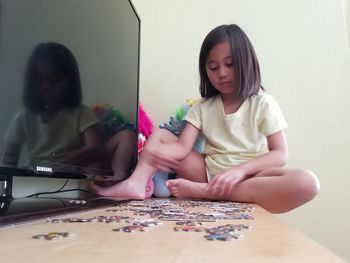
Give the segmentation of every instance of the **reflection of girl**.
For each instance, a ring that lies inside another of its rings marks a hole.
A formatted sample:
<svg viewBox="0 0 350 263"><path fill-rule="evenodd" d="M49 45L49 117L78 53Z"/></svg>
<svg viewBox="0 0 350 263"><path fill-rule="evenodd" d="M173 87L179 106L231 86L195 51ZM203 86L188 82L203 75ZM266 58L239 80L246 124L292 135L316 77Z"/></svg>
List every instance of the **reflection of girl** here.
<svg viewBox="0 0 350 263"><path fill-rule="evenodd" d="M23 145L25 147L26 159L30 161L42 161L65 162L75 164L91 164L105 166L101 161L110 163L113 158L112 167L118 172L117 177L126 177L132 165L136 140L136 135L131 131L124 130L115 135L110 141L103 145L97 131L98 117L86 106L81 104L82 96L81 86L78 65L72 53L63 45L56 43L42 43L37 46L30 57L26 70L23 97L24 108L15 115L5 136L6 145L3 163L9 166L17 166Z"/></svg>

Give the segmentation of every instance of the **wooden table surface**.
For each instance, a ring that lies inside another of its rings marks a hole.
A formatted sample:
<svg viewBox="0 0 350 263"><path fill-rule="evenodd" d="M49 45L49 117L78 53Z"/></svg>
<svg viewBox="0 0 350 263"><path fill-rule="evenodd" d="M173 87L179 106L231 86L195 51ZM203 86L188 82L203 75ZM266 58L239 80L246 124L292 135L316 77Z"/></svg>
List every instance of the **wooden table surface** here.
<svg viewBox="0 0 350 263"><path fill-rule="evenodd" d="M297 230L282 222L273 215L255 205L255 210L250 213L255 219L249 220L223 220L205 223L205 227L211 227L230 223L251 225L252 229L246 231L242 238L228 241L210 241L204 238L205 232L178 232L173 230L175 222L163 222L163 224L151 227L145 232L134 232L130 233L111 231L115 228L128 225L126 222L112 223L108 224L96 222L84 223L51 223L44 220L0 228L0 254L1 262L61 262L141 262L163 263L168 262L208 262L212 263L221 262L325 262L346 262ZM95 216L128 215L135 217L130 211L112 212L107 212L105 207L78 213L74 213L54 218L90 218ZM55 231L60 232L70 231L76 235L74 237L55 240L32 239L33 235L50 233ZM202 211L208 211L206 206L196 208Z"/></svg>

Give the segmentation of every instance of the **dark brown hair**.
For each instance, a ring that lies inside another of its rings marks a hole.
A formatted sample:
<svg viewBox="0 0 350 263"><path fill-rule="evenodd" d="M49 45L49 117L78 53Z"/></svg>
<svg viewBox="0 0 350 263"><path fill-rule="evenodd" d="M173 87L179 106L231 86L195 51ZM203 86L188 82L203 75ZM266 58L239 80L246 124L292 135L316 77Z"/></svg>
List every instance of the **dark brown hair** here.
<svg viewBox="0 0 350 263"><path fill-rule="evenodd" d="M35 66L40 61L46 61L53 65L59 72L68 77L70 88L70 93L65 98L63 107L72 108L80 105L82 100L82 94L79 70L77 62L71 51L66 47L58 43L50 42L48 43L39 43L34 49L30 57L26 68L23 95L23 103L26 108L35 113L40 112L40 107L38 97L39 96L37 88L35 84Z"/></svg>
<svg viewBox="0 0 350 263"><path fill-rule="evenodd" d="M225 41L228 41L231 48L234 70L235 84L237 88L237 92L236 94L237 98L244 100L253 95L258 93L261 87L263 89L261 85L261 77L259 65L254 49L249 39L240 27L234 24L229 25L222 25L215 28L207 35L202 44L199 57L200 88L200 93L203 98L209 98L220 93L217 89L213 87L208 78L205 65L210 50L216 45Z"/></svg>

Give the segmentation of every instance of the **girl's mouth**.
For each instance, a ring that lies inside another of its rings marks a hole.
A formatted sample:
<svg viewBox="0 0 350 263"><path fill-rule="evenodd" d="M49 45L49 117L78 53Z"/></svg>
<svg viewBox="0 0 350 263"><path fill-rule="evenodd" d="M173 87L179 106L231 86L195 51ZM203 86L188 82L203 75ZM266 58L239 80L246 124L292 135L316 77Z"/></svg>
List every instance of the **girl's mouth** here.
<svg viewBox="0 0 350 263"><path fill-rule="evenodd" d="M220 87L221 86L224 86L231 85L231 81L221 81L223 82L219 82Z"/></svg>

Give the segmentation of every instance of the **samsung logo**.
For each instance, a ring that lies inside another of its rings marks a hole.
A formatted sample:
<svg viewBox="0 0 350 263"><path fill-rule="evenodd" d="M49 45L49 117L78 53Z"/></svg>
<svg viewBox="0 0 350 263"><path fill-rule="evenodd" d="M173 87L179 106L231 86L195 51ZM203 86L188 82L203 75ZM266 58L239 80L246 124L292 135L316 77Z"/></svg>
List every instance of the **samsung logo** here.
<svg viewBox="0 0 350 263"><path fill-rule="evenodd" d="M36 167L36 171L39 172L47 172L52 173L53 171L51 167L37 166Z"/></svg>

